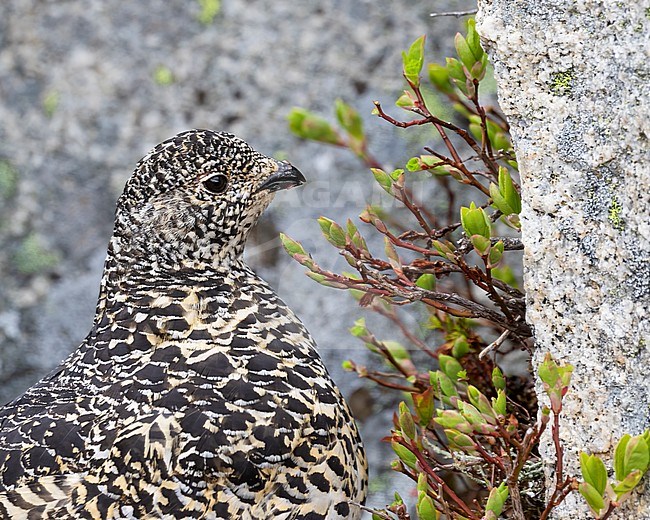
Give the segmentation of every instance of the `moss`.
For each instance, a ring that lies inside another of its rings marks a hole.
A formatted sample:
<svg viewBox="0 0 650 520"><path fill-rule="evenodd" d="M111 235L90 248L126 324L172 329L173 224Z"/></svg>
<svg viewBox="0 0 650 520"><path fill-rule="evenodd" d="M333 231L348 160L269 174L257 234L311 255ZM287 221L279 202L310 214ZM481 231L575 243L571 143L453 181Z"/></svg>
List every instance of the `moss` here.
<svg viewBox="0 0 650 520"><path fill-rule="evenodd" d="M56 252L50 251L43 247L37 234L31 232L22 242L19 246L14 255L13 260L14 265L21 274L28 275L38 274L44 271L50 270L56 266L60 260L59 256Z"/></svg>
<svg viewBox="0 0 650 520"><path fill-rule="evenodd" d="M623 230L625 226L625 222L621 217L622 210L623 208L619 200L614 196L611 201L608 211L608 219L615 229L619 230Z"/></svg>
<svg viewBox="0 0 650 520"><path fill-rule="evenodd" d="M18 174L15 168L6 160L0 160L0 199L6 200L12 197L16 192L18 181Z"/></svg>
<svg viewBox="0 0 650 520"><path fill-rule="evenodd" d="M45 115L49 118L53 117L54 114L58 108L60 101L60 96L57 90L51 90L45 94L42 104Z"/></svg>
<svg viewBox="0 0 650 520"><path fill-rule="evenodd" d="M154 70L153 78L156 84L163 86L167 86L173 84L175 80L173 73L168 67L161 65Z"/></svg>
<svg viewBox="0 0 650 520"><path fill-rule="evenodd" d="M200 22L206 25L211 24L216 16L220 12L221 4L220 0L199 0L199 4L201 8L201 10L197 17Z"/></svg>
<svg viewBox="0 0 650 520"><path fill-rule="evenodd" d="M573 82L575 78L575 74L573 69L569 69L567 70L554 73L550 83L550 89L553 94L557 96L567 96L571 95L573 88Z"/></svg>

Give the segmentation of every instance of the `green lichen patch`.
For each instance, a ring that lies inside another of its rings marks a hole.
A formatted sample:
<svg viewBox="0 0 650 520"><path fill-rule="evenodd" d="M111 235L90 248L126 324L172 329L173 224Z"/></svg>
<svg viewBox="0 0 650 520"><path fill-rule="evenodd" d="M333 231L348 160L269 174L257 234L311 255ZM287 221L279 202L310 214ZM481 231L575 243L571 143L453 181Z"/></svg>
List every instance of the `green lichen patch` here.
<svg viewBox="0 0 650 520"><path fill-rule="evenodd" d="M557 96L571 96L575 77L575 73L573 69L569 69L567 70L554 73L550 83L550 91Z"/></svg>
<svg viewBox="0 0 650 520"><path fill-rule="evenodd" d="M58 108L60 103L60 96L59 92L55 90L50 90L52 91L47 92L43 98L42 104L45 115L49 118L53 117L54 114Z"/></svg>
<svg viewBox="0 0 650 520"><path fill-rule="evenodd" d="M220 0L199 0L199 4L201 9L197 17L199 21L203 24L207 25L211 24L216 16L220 12L221 4Z"/></svg>
<svg viewBox="0 0 650 520"><path fill-rule="evenodd" d="M18 173L8 160L0 159L0 199L6 200L12 197L16 192L18 181Z"/></svg>
<svg viewBox="0 0 650 520"><path fill-rule="evenodd" d="M13 257L13 263L18 272L25 275L32 275L53 269L59 263L60 259L58 254L45 248L36 233L31 233L21 242Z"/></svg>
<svg viewBox="0 0 650 520"><path fill-rule="evenodd" d="M173 72L167 66L159 65L155 70L153 74L153 78L155 83L161 86L167 86L173 84L175 80Z"/></svg>
<svg viewBox="0 0 650 520"><path fill-rule="evenodd" d="M623 230L625 227L625 223L621 216L623 208L620 202L615 195L613 196L608 210L608 219L615 229L619 230Z"/></svg>

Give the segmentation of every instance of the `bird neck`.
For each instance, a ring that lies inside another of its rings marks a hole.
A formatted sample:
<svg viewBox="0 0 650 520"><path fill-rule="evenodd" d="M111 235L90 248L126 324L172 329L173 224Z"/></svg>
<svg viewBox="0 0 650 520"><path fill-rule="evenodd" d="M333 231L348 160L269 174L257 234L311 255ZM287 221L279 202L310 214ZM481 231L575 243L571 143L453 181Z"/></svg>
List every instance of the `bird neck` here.
<svg viewBox="0 0 650 520"><path fill-rule="evenodd" d="M232 286L236 286L241 278L256 276L243 261L243 247L230 248L217 258L209 262L193 259L189 259L172 263L149 257L126 257L119 246L119 242L114 237L109 244L107 257L105 262L96 311L95 322L100 322L109 308L113 313L117 307L132 308L139 307L143 301L153 296L160 297L177 293L185 287L197 287L207 291L216 286L222 286L225 282Z"/></svg>

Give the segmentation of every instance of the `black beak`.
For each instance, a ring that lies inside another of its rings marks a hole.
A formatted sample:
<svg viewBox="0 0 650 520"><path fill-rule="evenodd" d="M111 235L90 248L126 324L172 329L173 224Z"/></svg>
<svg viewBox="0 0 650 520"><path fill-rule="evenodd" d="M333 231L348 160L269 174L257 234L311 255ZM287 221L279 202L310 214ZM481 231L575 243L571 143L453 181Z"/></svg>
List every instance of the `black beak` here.
<svg viewBox="0 0 650 520"><path fill-rule="evenodd" d="M301 172L296 168L287 162L283 161L278 163L279 167L277 172L274 173L261 183L256 192L266 190L273 192L298 186L306 182L306 180Z"/></svg>

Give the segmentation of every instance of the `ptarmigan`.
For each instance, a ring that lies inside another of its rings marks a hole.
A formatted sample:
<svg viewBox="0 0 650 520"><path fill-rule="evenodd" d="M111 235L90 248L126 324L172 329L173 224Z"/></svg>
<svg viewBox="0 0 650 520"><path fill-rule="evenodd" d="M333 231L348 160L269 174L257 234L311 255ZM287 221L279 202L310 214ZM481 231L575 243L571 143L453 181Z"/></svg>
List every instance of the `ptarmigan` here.
<svg viewBox="0 0 650 520"><path fill-rule="evenodd" d="M192 129L161 143L139 162L117 204L114 232L110 241L93 328L82 344L55 370L0 412L0 517L15 519L303 519L359 519L367 488L367 467L361 441L348 407L327 372L305 327L269 286L244 263L242 255L247 235L277 190L303 184L304 178L296 168L262 155L231 134Z"/></svg>

